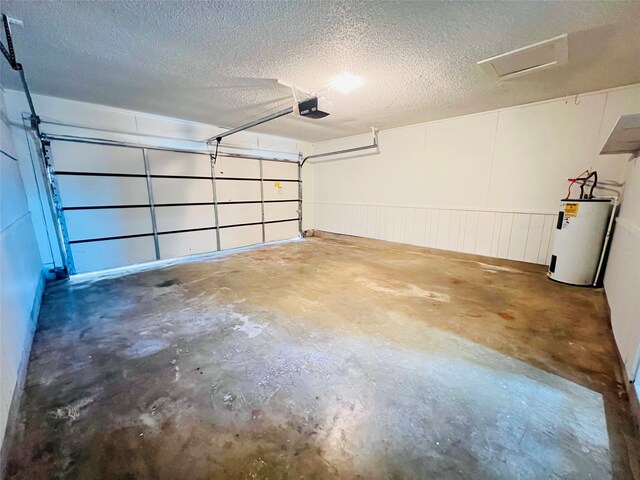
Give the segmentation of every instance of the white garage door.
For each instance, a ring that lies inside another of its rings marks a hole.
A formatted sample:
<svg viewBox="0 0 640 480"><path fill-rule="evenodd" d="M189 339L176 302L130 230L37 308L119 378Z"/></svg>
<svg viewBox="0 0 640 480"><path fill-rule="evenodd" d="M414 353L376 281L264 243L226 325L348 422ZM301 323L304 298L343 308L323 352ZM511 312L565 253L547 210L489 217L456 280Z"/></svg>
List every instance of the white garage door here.
<svg viewBox="0 0 640 480"><path fill-rule="evenodd" d="M271 160L220 155L213 166L211 155L182 151L53 140L50 155L57 187L60 223L65 239L70 274L96 271L110 268L300 237L300 184L298 163L294 161Z"/></svg>

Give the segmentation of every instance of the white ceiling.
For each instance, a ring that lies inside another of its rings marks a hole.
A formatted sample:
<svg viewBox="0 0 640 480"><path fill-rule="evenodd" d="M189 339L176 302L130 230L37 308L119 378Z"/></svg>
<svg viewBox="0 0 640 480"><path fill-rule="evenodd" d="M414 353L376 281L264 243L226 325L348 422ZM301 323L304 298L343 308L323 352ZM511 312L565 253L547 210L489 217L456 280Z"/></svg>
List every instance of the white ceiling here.
<svg viewBox="0 0 640 480"><path fill-rule="evenodd" d="M316 121L288 115L256 129L312 142L366 132L371 125L388 128L633 83L640 81L640 2L408 2L301 1L231 2L150 2L128 0L113 2L0 2L1 11L24 21L24 29L13 27L17 52L33 92L232 127L284 107L289 100L289 90L262 79L277 78L307 89L320 89L333 75L348 70L365 78L365 86L347 96L332 92L333 114ZM564 33L569 33L569 64L496 86L475 63L479 60ZM2 61L2 83L8 88L19 88L17 78Z"/></svg>

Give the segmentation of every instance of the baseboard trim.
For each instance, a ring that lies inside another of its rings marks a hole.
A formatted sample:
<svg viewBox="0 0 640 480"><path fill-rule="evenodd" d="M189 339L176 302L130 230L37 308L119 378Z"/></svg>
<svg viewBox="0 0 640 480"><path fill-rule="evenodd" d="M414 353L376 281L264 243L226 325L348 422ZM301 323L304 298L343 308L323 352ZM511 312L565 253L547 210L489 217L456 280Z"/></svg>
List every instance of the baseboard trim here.
<svg viewBox="0 0 640 480"><path fill-rule="evenodd" d="M13 393L9 409L7 423L2 438L2 444L0 448L0 478L5 478L6 474L8 454L10 448L9 441L12 437L20 409L20 405L24 391L30 355L44 293L47 276L47 270L42 268L39 278L32 306L29 320L30 324L29 333L25 339L16 382Z"/></svg>

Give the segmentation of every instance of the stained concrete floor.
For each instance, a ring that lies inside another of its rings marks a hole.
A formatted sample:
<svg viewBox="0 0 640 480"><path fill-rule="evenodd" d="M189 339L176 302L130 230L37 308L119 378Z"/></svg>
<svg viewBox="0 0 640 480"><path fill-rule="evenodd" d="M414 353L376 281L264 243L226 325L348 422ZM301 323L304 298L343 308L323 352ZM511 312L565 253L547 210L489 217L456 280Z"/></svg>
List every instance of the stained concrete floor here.
<svg viewBox="0 0 640 480"><path fill-rule="evenodd" d="M53 284L46 291L29 366L27 383L10 450L9 479L298 479L467 479L521 478L630 479L629 453L635 442L628 402L622 385L602 291L564 286L546 280L544 267L349 237L329 237L265 247L212 259L117 277Z"/></svg>

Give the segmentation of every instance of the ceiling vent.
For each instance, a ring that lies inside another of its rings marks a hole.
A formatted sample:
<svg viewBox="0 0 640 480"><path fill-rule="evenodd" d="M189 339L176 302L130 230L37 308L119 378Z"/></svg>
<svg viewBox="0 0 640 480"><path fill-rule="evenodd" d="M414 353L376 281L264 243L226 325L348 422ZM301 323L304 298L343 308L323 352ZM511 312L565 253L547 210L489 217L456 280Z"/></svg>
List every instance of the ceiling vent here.
<svg viewBox="0 0 640 480"><path fill-rule="evenodd" d="M529 46L524 47L478 62L478 64L488 75L497 80L507 80L550 68L565 64L568 60L568 35L564 34Z"/></svg>

